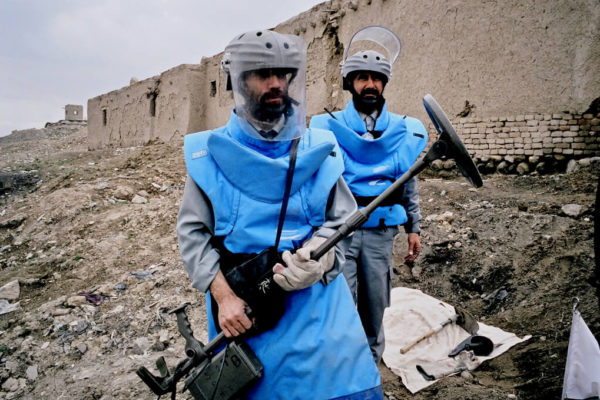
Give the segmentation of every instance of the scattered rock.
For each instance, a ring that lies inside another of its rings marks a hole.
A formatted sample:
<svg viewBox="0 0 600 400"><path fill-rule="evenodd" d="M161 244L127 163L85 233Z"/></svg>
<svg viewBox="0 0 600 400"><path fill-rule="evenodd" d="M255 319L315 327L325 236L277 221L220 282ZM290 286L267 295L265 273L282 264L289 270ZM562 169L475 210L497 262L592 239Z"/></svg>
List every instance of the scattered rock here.
<svg viewBox="0 0 600 400"><path fill-rule="evenodd" d="M29 381L32 382L36 380L38 376L38 370L36 365L32 365L26 368L26 376Z"/></svg>
<svg viewBox="0 0 600 400"><path fill-rule="evenodd" d="M0 229L14 229L20 227L22 223L27 219L26 215L22 214L18 214L0 221Z"/></svg>
<svg viewBox="0 0 600 400"><path fill-rule="evenodd" d="M517 165L516 170L519 175L524 175L530 172L530 168L528 164L524 162L522 162Z"/></svg>
<svg viewBox="0 0 600 400"><path fill-rule="evenodd" d="M131 187L119 185L121 186L117 186L113 194L116 199L127 200L133 197L134 193L134 191L130 188Z"/></svg>
<svg viewBox="0 0 600 400"><path fill-rule="evenodd" d="M136 194L132 199L131 202L135 204L144 204L148 202L148 201L146 198Z"/></svg>
<svg viewBox="0 0 600 400"><path fill-rule="evenodd" d="M564 214L571 217L576 218L580 216L584 208L580 205L574 204L565 204L561 209Z"/></svg>
<svg viewBox="0 0 600 400"><path fill-rule="evenodd" d="M140 280L144 280L151 279L153 276L153 272L145 270L140 270L142 271L135 271L130 273L130 275Z"/></svg>
<svg viewBox="0 0 600 400"><path fill-rule="evenodd" d="M19 281L15 280L8 283L1 287L0 288L0 299L11 300L16 300L19 298L20 294L20 290Z"/></svg>
<svg viewBox="0 0 600 400"><path fill-rule="evenodd" d="M78 343L76 347L78 351L82 354L85 354L87 352L88 348L86 344L84 343Z"/></svg>
<svg viewBox="0 0 600 400"><path fill-rule="evenodd" d="M577 161L577 160L572 159L567 163L566 172L569 174L578 171L580 167Z"/></svg>
<svg viewBox="0 0 600 400"><path fill-rule="evenodd" d="M66 304L71 307L78 307L83 305L87 302L86 297L79 295L69 297L66 301Z"/></svg>
<svg viewBox="0 0 600 400"><path fill-rule="evenodd" d="M0 315L15 311L19 309L19 302L12 304L10 303L6 300L0 300Z"/></svg>
<svg viewBox="0 0 600 400"><path fill-rule="evenodd" d="M9 377L2 385L2 389L8 392L13 392L18 390L19 388L19 381L13 377Z"/></svg>

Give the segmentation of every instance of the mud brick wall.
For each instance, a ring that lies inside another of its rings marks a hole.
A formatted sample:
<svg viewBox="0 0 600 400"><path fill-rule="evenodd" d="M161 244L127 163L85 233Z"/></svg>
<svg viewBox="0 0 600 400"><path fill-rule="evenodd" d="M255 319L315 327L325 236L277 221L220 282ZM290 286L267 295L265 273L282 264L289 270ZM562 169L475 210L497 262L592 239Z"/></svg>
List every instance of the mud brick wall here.
<svg viewBox="0 0 600 400"><path fill-rule="evenodd" d="M600 95L598 68L600 64L600 16L596 2L577 0L567 2L528 0L509 0L497 2L426 0L418 2L407 0L329 0L274 27L275 31L300 35L308 42L307 66L307 113L308 117L325 112L324 108L334 111L344 108L351 95L342 89L339 64L347 44L356 30L368 25L384 25L396 32L402 41L402 51L384 92L390 111L418 118L427 124L429 119L422 103L423 96L429 93L439 102L472 152L486 164L539 157L557 160L598 154L597 121L583 115ZM225 78L219 67L222 54L206 57L199 55L200 63L182 65L128 86L88 100L88 148L93 149L108 146L124 147L158 141L180 140L185 134L218 127L226 122L234 105L232 93L225 90Z"/></svg>
<svg viewBox="0 0 600 400"><path fill-rule="evenodd" d="M558 114L534 114L503 117L493 117L485 119L473 118L460 118L454 124L456 129L469 151L477 157L514 155L531 156L567 155L577 158L600 155L600 115L584 114L556 113Z"/></svg>

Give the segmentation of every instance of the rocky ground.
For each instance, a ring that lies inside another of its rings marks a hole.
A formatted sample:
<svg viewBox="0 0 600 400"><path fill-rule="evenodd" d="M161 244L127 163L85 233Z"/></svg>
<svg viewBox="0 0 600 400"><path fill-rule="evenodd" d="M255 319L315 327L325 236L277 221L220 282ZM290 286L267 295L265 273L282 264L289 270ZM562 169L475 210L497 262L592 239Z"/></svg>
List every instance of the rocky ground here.
<svg viewBox="0 0 600 400"><path fill-rule="evenodd" d="M54 125L33 134L0 139L0 300L0 399L156 399L134 372L142 364L155 372L154 361L163 355L171 368L184 357L184 341L178 333L175 320L166 311L189 301L189 317L197 338L206 342L203 296L193 290L179 258L175 229L176 216L183 191L185 172L180 143L87 152L85 128L71 127L58 133ZM420 175L423 255L411 269L401 263L405 240L403 233L397 237L394 285L414 287L445 302L463 307L481 321L521 336L531 334L532 338L467 374L449 377L412 396L398 378L383 366L384 391L389 399L544 399L560 397L574 297L579 297L581 314L596 337L600 335L598 288L593 247L595 196L599 168L597 163L580 163L569 173L546 175L485 175L483 188L474 190L460 177L441 179L428 170ZM177 398L191 398L186 392Z"/></svg>

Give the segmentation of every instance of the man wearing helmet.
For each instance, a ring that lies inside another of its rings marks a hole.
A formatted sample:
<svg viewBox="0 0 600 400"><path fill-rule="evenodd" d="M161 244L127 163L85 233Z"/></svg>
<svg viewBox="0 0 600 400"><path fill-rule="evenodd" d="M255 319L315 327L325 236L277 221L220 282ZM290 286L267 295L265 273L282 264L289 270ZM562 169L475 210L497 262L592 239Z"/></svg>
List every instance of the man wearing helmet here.
<svg viewBox="0 0 600 400"><path fill-rule="evenodd" d="M305 102L306 43L300 37L268 31L251 31L236 37L225 49L222 66L234 95L235 107L227 124L214 130L186 135L184 149L188 175L177 223L177 231L182 259L196 289L206 292L209 334L212 339L221 329L228 338L242 337L263 364L263 377L246 393L246 397L258 399L355 398L383 399L379 373L374 362L349 290L340 272L349 240L341 241L318 260L310 260L310 253L326 240L356 208L356 203L342 178L343 164L340 150L331 131L306 128ZM277 296L257 301L240 293L260 279L247 279L248 263L260 273L273 271L274 288L267 286L265 291Z"/></svg>
<svg viewBox="0 0 600 400"><path fill-rule="evenodd" d="M422 123L417 119L390 113L383 95L383 91L391 76L391 67L400 51L400 41L394 33L383 27L371 26L356 32L346 49L341 67L344 89L350 91L352 99L344 110L315 116L310 120L310 127L330 130L334 132L342 151L345 164L344 178L348 184L359 206L364 207L407 171L427 144L427 133ZM398 232L398 225L403 225L408 237L408 253L404 260L410 264L418 257L421 247L419 236L420 217L416 176L406 183L401 193L396 193L373 212L367 222L354 234L343 271L355 300L375 361L379 362L384 350L385 340L382 322L385 308L389 306L392 274L392 253L394 237ZM361 50L346 58L351 45L363 41L373 42L389 51L391 62L380 52L372 50Z"/></svg>

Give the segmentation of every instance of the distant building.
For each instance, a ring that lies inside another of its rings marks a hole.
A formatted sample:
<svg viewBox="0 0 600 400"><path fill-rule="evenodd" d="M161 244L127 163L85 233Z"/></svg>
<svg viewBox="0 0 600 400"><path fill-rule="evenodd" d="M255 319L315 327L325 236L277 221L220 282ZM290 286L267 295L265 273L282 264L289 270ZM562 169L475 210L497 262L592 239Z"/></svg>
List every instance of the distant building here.
<svg viewBox="0 0 600 400"><path fill-rule="evenodd" d="M65 108L65 120L70 121L82 121L84 120L83 115L83 106L81 105L66 105Z"/></svg>

